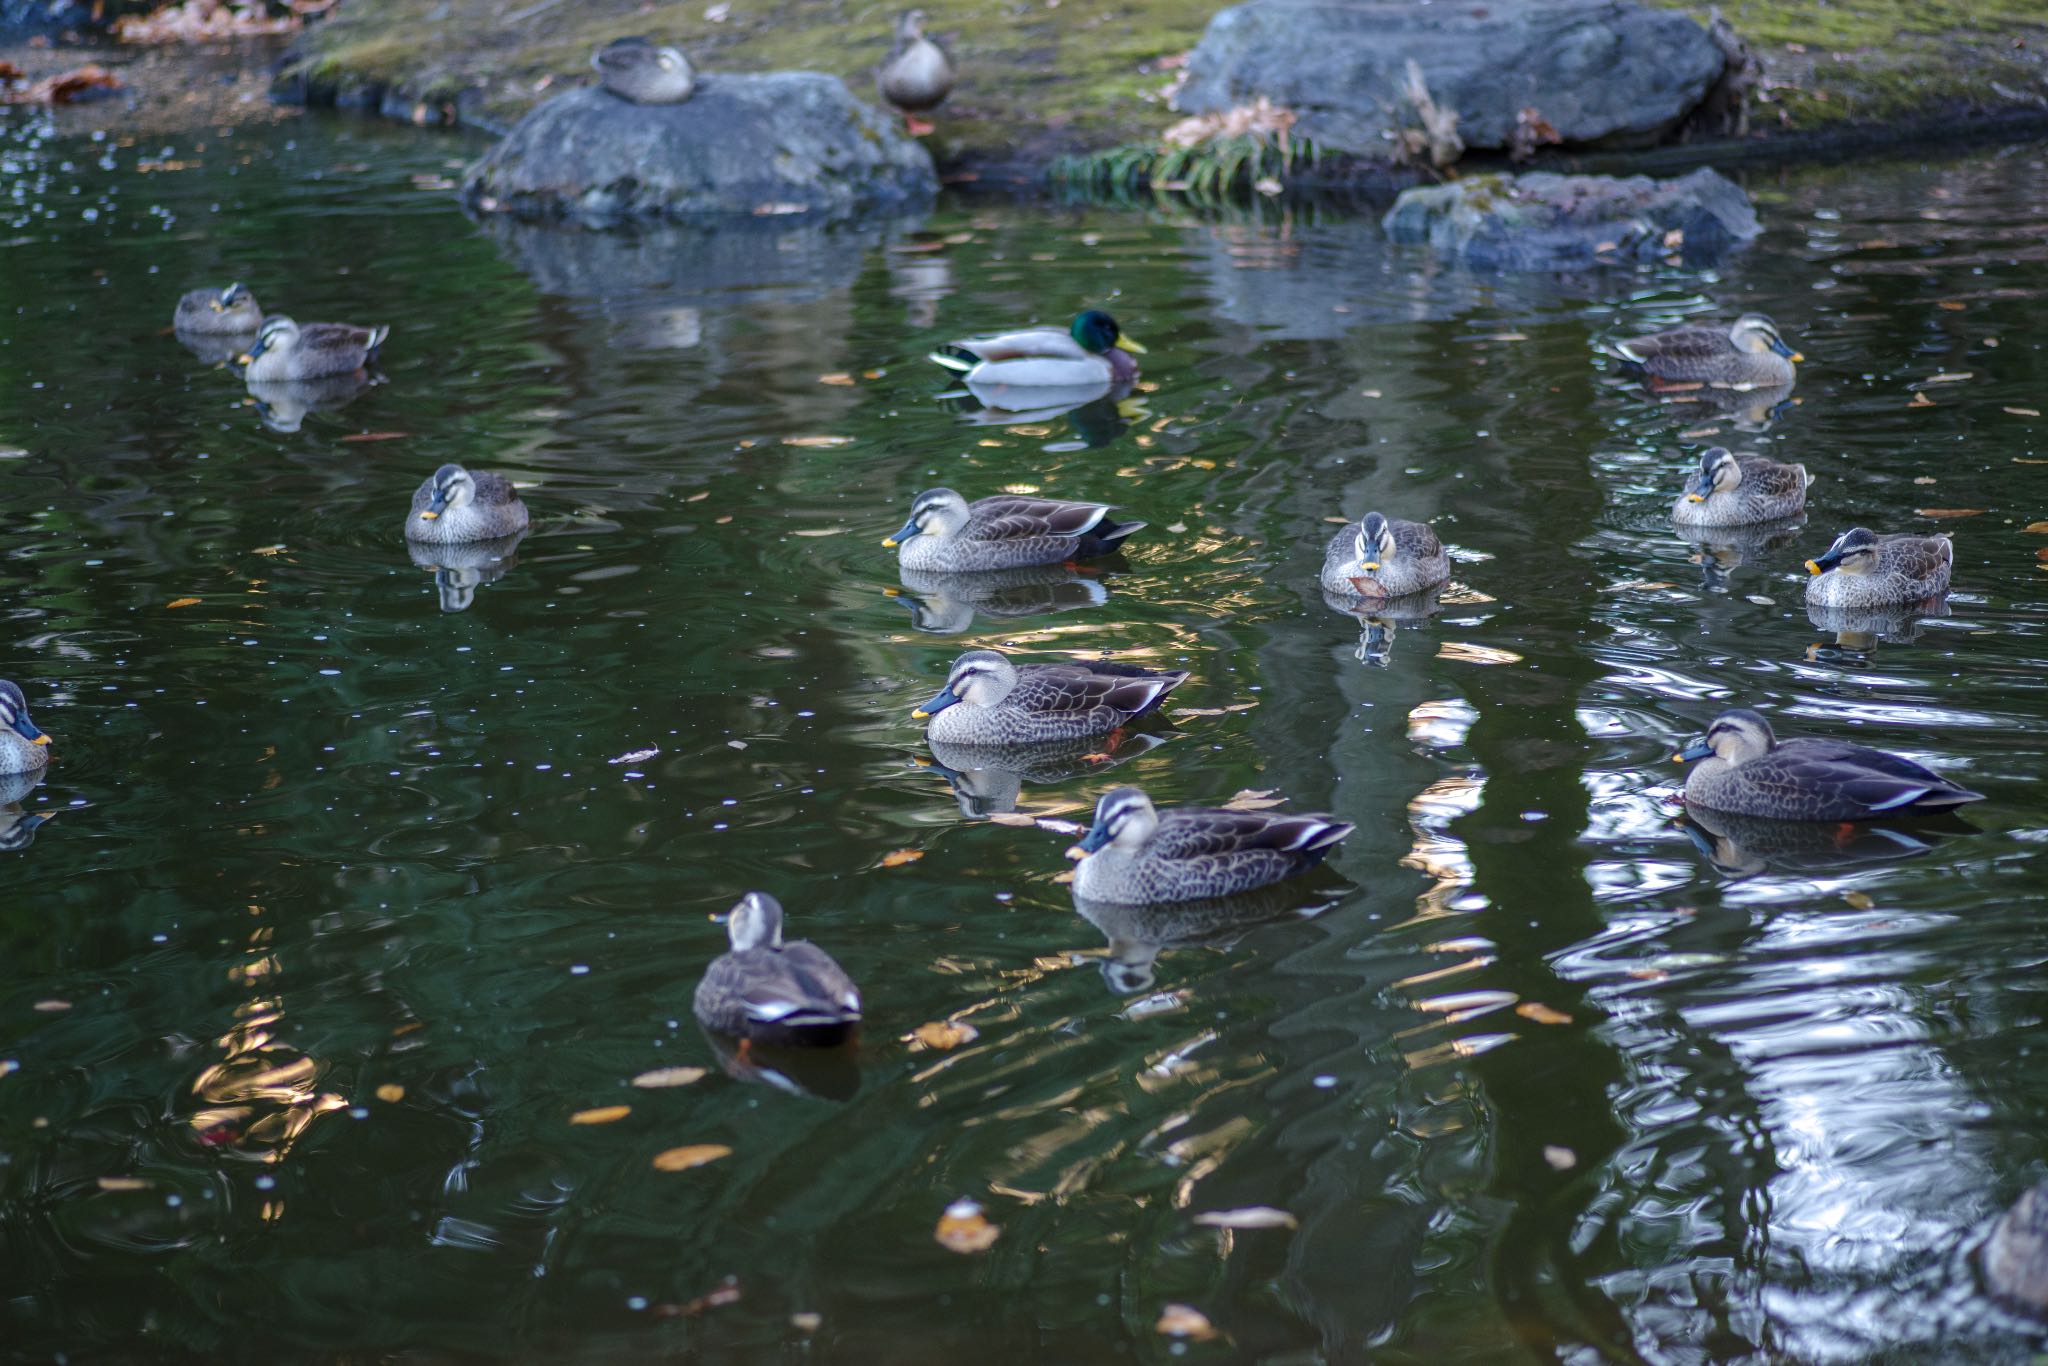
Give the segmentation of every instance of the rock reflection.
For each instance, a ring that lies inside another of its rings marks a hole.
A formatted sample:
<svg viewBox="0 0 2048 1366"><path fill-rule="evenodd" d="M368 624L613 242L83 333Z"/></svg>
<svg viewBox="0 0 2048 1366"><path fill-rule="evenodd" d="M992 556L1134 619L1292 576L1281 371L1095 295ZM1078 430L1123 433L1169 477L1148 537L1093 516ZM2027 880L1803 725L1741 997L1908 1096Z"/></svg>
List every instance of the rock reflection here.
<svg viewBox="0 0 2048 1366"><path fill-rule="evenodd" d="M0 775L0 853L23 851L33 843L36 831L51 819L54 812L29 813L22 804L46 776L46 769L31 773Z"/></svg>
<svg viewBox="0 0 2048 1366"><path fill-rule="evenodd" d="M1012 812L1019 807L1022 784L1051 785L1087 772L1098 776L1166 741L1171 736L1131 731L1108 737L1093 737L1029 745L968 745L929 740L933 770L951 784L963 815L972 818Z"/></svg>
<svg viewBox="0 0 2048 1366"><path fill-rule="evenodd" d="M433 572L441 610L450 613L466 611L472 604L478 587L501 579L517 562L517 548L529 533L523 530L515 535L494 540L448 544L429 544L408 539L405 543L409 557L416 566Z"/></svg>
<svg viewBox="0 0 2048 1366"><path fill-rule="evenodd" d="M1709 591L1728 592L1730 573L1740 566L1760 562L1789 545L1806 523L1804 516L1784 521L1732 527L1698 527L1673 525L1673 533L1696 548L1694 560L1700 566L1702 586Z"/></svg>
<svg viewBox="0 0 2048 1366"><path fill-rule="evenodd" d="M1324 588L1323 600L1330 609L1352 617L1360 623L1361 631L1355 657L1363 663L1377 667L1388 667L1395 642L1395 632L1402 626L1419 627L1441 611L1442 584L1420 592L1396 598L1369 599L1355 595L1334 593Z"/></svg>
<svg viewBox="0 0 2048 1366"><path fill-rule="evenodd" d="M1252 927L1293 915L1306 920L1335 904L1335 895L1316 896L1313 890L1275 885L1235 896L1152 905L1136 905L1101 902L1073 894L1075 910L1098 929L1109 942L1100 971L1113 994L1130 995L1155 988L1158 957L1167 949L1204 947L1228 949Z"/></svg>
<svg viewBox="0 0 2048 1366"><path fill-rule="evenodd" d="M960 634L973 628L977 614L1000 620L1025 618L1103 605L1110 598L1108 588L1094 569L1078 570L1060 564L950 575L899 567L900 584L911 596L894 593L911 614L914 630L935 634Z"/></svg>
<svg viewBox="0 0 2048 1366"><path fill-rule="evenodd" d="M850 1100L859 1092L861 1081L856 1038L831 1047L784 1047L735 1038L706 1030L703 1034L722 1070L736 1081L766 1085L788 1094L841 1102Z"/></svg>
<svg viewBox="0 0 2048 1366"><path fill-rule="evenodd" d="M1951 613L1945 595L1914 604L1869 608L1850 608L1806 603L1807 616L1816 629L1834 636L1833 644L1817 643L1809 652L1810 657L1822 660L1838 654L1864 655L1874 650L1879 643L1905 644L1917 640L1921 634L1921 620L1947 618Z"/></svg>
<svg viewBox="0 0 2048 1366"><path fill-rule="evenodd" d="M306 417L315 412L336 410L352 402L365 390L381 382L379 377L361 372L303 380L246 381L246 385L264 427L282 433L294 433L300 430Z"/></svg>
<svg viewBox="0 0 2048 1366"><path fill-rule="evenodd" d="M1902 828L1894 823L1826 823L1774 821L1688 806L1678 826L1720 874L1730 877L1751 877L1769 872L1818 873L1913 858L1932 850L1944 836L1938 827Z"/></svg>

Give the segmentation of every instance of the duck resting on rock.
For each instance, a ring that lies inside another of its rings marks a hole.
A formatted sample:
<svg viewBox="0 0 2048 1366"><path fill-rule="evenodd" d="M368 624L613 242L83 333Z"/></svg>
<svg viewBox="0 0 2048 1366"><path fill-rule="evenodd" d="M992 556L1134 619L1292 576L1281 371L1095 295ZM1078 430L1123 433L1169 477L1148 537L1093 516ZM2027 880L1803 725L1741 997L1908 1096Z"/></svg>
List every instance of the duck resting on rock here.
<svg viewBox="0 0 2048 1366"><path fill-rule="evenodd" d="M687 56L677 47L656 45L644 36L620 38L594 52L590 62L605 90L631 103L647 105L680 103L688 100L695 91L696 73Z"/></svg>

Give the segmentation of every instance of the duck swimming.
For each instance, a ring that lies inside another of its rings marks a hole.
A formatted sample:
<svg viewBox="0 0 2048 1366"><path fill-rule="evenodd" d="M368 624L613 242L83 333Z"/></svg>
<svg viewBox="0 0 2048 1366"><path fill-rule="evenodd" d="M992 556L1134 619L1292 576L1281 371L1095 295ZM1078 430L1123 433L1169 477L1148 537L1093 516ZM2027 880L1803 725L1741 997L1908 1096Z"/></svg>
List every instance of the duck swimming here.
<svg viewBox="0 0 2048 1366"><path fill-rule="evenodd" d="M1192 808L1158 810L1140 788L1122 787L1105 794L1097 804L1092 827L1068 855L1081 858L1072 886L1074 897L1123 904L1149 904L1228 896L1273 883L1315 867L1355 826L1326 815Z"/></svg>
<svg viewBox="0 0 2048 1366"><path fill-rule="evenodd" d="M966 375L967 382L978 387L1012 386L1022 388L1053 386L1077 389L1084 386L1128 383L1140 373L1132 352L1143 354L1145 348L1122 333L1117 321L1106 312L1091 308L1077 315L1065 332L1052 328L1036 328L949 343L929 355L932 361Z"/></svg>
<svg viewBox="0 0 2048 1366"><path fill-rule="evenodd" d="M1109 518L1110 505L1000 495L967 502L958 492L940 487L918 494L905 525L881 544L898 550L902 569L946 573L976 572L1063 563L1103 556L1119 549L1123 540L1147 524L1141 521L1118 522Z"/></svg>
<svg viewBox="0 0 2048 1366"><path fill-rule="evenodd" d="M1698 469L1688 477L1683 495L1673 504L1673 522L1683 526L1737 526L1787 519L1803 511L1812 477L1802 465L1778 463L1760 455L1737 455L1718 445L1701 453Z"/></svg>
<svg viewBox="0 0 2048 1366"><path fill-rule="evenodd" d="M729 951L711 962L694 993L694 1011L701 1024L716 1033L766 1043L829 1046L842 1042L862 1020L860 990L828 954L806 941L783 942L783 908L773 896L755 890L744 895L728 914Z"/></svg>
<svg viewBox="0 0 2048 1366"><path fill-rule="evenodd" d="M38 728L30 718L26 699L20 687L11 681L0 680L0 774L17 774L35 772L48 766L50 737Z"/></svg>
<svg viewBox="0 0 2048 1366"><path fill-rule="evenodd" d="M1733 709L1716 718L1703 736L1674 757L1676 762L1695 765L1688 774L1684 792L1686 803L1735 814L1779 820L1850 822L1947 809L1983 799L1911 760L1884 751L1836 741L1804 737L1778 741L1767 719L1752 709Z"/></svg>
<svg viewBox="0 0 2048 1366"><path fill-rule="evenodd" d="M604 89L620 98L636 104L672 104L684 102L695 92L696 74L687 56L677 47L656 45L644 36L620 38L594 52L590 61Z"/></svg>
<svg viewBox="0 0 2048 1366"><path fill-rule="evenodd" d="M1354 526L1341 527L1328 544L1320 581L1327 592L1353 597L1390 598L1406 596L1444 583L1449 577L1449 555L1432 529L1425 524L1388 518L1377 512L1370 512Z"/></svg>
<svg viewBox="0 0 2048 1366"><path fill-rule="evenodd" d="M1186 671L1156 672L1106 661L1018 665L993 650L974 650L961 655L952 666L944 689L912 713L914 719L929 719L928 736L935 742L987 745L1013 745L1107 735L1157 708L1167 695L1190 676Z"/></svg>
<svg viewBox="0 0 2048 1366"><path fill-rule="evenodd" d="M1772 319L1760 313L1745 313L1726 329L1704 326L1690 326L1621 342L1611 347L1613 354L1657 382L1702 384L1717 388L1752 389L1791 384L1802 356L1784 341Z"/></svg>
<svg viewBox="0 0 2048 1366"><path fill-rule="evenodd" d="M297 380L347 374L360 370L376 357L377 350L389 334L389 328L381 325L367 328L335 323L311 323L302 325L283 315L274 315L262 324L255 343L246 355L244 378L249 381Z"/></svg>
<svg viewBox="0 0 2048 1366"><path fill-rule="evenodd" d="M933 125L914 116L937 107L949 94L955 82L954 68L945 51L923 33L925 16L921 10L910 10L897 19L892 50L877 73L878 88L885 99L905 115L907 130L914 137L933 131Z"/></svg>
<svg viewBox="0 0 2048 1366"><path fill-rule="evenodd" d="M1953 545L1947 536L1881 535L1859 527L1842 533L1822 555L1805 563L1810 575L1805 596L1809 606L1852 609L1866 609L1919 602L1946 593L1951 585Z"/></svg>
<svg viewBox="0 0 2048 1366"><path fill-rule="evenodd" d="M416 490L403 531L407 540L438 544L496 540L520 534L529 527L529 514L510 481L493 471L470 471L456 463L442 465Z"/></svg>
<svg viewBox="0 0 2048 1366"><path fill-rule="evenodd" d="M174 327L178 332L205 335L242 335L258 331L263 322L263 314L252 293L238 282L218 291L203 289L188 292L180 300L175 310Z"/></svg>

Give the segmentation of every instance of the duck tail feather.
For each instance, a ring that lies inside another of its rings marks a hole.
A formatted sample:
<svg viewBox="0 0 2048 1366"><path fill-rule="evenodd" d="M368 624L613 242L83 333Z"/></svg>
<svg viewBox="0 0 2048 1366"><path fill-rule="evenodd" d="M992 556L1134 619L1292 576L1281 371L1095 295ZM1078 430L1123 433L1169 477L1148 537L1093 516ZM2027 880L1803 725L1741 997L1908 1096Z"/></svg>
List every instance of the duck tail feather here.
<svg viewBox="0 0 2048 1366"><path fill-rule="evenodd" d="M948 344L928 353L928 359L943 367L956 372L965 373L981 362L974 354L959 346Z"/></svg>

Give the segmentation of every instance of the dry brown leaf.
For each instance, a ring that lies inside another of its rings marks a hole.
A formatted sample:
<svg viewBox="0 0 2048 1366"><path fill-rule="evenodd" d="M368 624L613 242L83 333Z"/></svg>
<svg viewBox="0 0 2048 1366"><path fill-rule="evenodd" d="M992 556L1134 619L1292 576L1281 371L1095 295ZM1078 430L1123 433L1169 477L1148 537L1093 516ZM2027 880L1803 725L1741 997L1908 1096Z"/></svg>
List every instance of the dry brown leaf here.
<svg viewBox="0 0 2048 1366"><path fill-rule="evenodd" d="M71 1010L73 1004L68 1001L52 998L35 1002L32 1007L35 1011L45 1013L54 1013Z"/></svg>
<svg viewBox="0 0 2048 1366"><path fill-rule="evenodd" d="M1195 1216L1194 1221L1197 1225L1235 1229L1298 1228L1298 1220L1289 1212L1272 1207L1255 1206L1235 1209L1205 1212Z"/></svg>
<svg viewBox="0 0 2048 1366"><path fill-rule="evenodd" d="M573 1113L569 1118L570 1123L576 1125L596 1125L614 1122L627 1116L631 1111L631 1105L612 1105L583 1110Z"/></svg>
<svg viewBox="0 0 2048 1366"><path fill-rule="evenodd" d="M637 1088L652 1089L678 1087L692 1084L707 1075L707 1069L699 1067L678 1066L650 1070L632 1078L630 1084Z"/></svg>
<svg viewBox="0 0 2048 1366"><path fill-rule="evenodd" d="M1256 811L1282 806L1286 799L1275 797L1275 790L1242 789L1222 804L1220 809L1236 811Z"/></svg>
<svg viewBox="0 0 2048 1366"><path fill-rule="evenodd" d="M1516 1014L1537 1023L1547 1025L1562 1025L1572 1023L1573 1017L1569 1014L1538 1002L1529 1001L1518 1004L1515 1009Z"/></svg>
<svg viewBox="0 0 2048 1366"><path fill-rule="evenodd" d="M401 1085L393 1083L387 1083L377 1087L374 1094L378 1100L387 1103L396 1103L402 1100L405 1094L405 1088Z"/></svg>
<svg viewBox="0 0 2048 1366"><path fill-rule="evenodd" d="M1021 812L996 812L990 814L988 818L993 823L1014 827L1037 826L1037 819Z"/></svg>
<svg viewBox="0 0 2048 1366"><path fill-rule="evenodd" d="M166 604L167 609L178 609L200 604L202 599L194 597L185 597L172 600Z"/></svg>
<svg viewBox="0 0 2048 1366"><path fill-rule="evenodd" d="M1980 508L1926 508L1916 510L1916 515L1937 519L1959 519L1981 515L1987 510Z"/></svg>
<svg viewBox="0 0 2048 1366"><path fill-rule="evenodd" d="M1951 383L1967 381L1973 378L1973 372L1941 372L1927 378L1923 383L1932 384Z"/></svg>
<svg viewBox="0 0 2048 1366"><path fill-rule="evenodd" d="M120 1176L102 1176L97 1179L98 1186L102 1191L119 1192L144 1190L151 1188L152 1182L141 1178Z"/></svg>
<svg viewBox="0 0 2048 1366"><path fill-rule="evenodd" d="M891 868L915 862L924 857L924 851L911 849L902 849L889 852L879 861L882 868Z"/></svg>
<svg viewBox="0 0 2048 1366"><path fill-rule="evenodd" d="M998 1226L988 1220L976 1202L964 1198L954 1202L946 1208L935 1230L935 1240L948 1250L956 1253L967 1254L985 1251L997 1241L1001 1232Z"/></svg>
<svg viewBox="0 0 2048 1366"><path fill-rule="evenodd" d="M731 1155L733 1150L728 1146L717 1144L697 1144L674 1147L660 1152L651 1161L656 1170L667 1172L677 1172L705 1165Z"/></svg>
<svg viewBox="0 0 2048 1366"><path fill-rule="evenodd" d="M813 1334L821 1328L823 1320L821 1313L806 1311L801 1311L790 1314L789 1321L792 1327L805 1334Z"/></svg>
<svg viewBox="0 0 2048 1366"><path fill-rule="evenodd" d="M346 434L337 439L343 443L365 443L382 442L408 438L410 433L402 431L392 430L388 431L376 431Z"/></svg>
<svg viewBox="0 0 2048 1366"><path fill-rule="evenodd" d="M2027 525L2023 530L2029 534L2035 534L2048 535L2048 521L2037 521Z"/></svg>
<svg viewBox="0 0 2048 1366"><path fill-rule="evenodd" d="M53 105L70 103L79 96L93 90L123 88L118 78L97 64L87 64L72 70L45 77L25 87L11 87L0 91L0 104L30 104Z"/></svg>
<svg viewBox="0 0 2048 1366"><path fill-rule="evenodd" d="M1482 646L1466 642L1447 642L1440 643L1438 658L1484 665L1497 665L1521 662L1522 656L1512 651Z"/></svg>
<svg viewBox="0 0 2048 1366"><path fill-rule="evenodd" d="M1875 904L1873 899L1868 895L1859 891L1850 891L1843 894L1843 900L1853 908L1861 910L1868 910L1873 908Z"/></svg>
<svg viewBox="0 0 2048 1366"><path fill-rule="evenodd" d="M822 384L839 387L847 387L855 385L855 380L851 374L844 372L836 372L828 374L821 375L818 382Z"/></svg>
<svg viewBox="0 0 2048 1366"><path fill-rule="evenodd" d="M2035 409L2015 406L2007 406L2002 409L2009 414L2032 418L2037 418L2041 416L2041 412Z"/></svg>
<svg viewBox="0 0 2048 1366"><path fill-rule="evenodd" d="M909 1034L902 1037L904 1042L914 1042L928 1049L944 1051L972 1041L978 1037L978 1031L973 1025L955 1021L939 1021L922 1024Z"/></svg>
<svg viewBox="0 0 2048 1366"><path fill-rule="evenodd" d="M1155 1325L1155 1331L1160 1334L1195 1341L1208 1341L1217 1337L1217 1331L1207 1317L1198 1310L1186 1304L1170 1303L1164 1307Z"/></svg>
<svg viewBox="0 0 2048 1366"><path fill-rule="evenodd" d="M786 437L781 440L784 445L808 448L835 447L850 444L855 438L844 436L816 435L814 436Z"/></svg>
<svg viewBox="0 0 2048 1366"><path fill-rule="evenodd" d="M1935 402L1927 397L1924 393L1916 391L1907 405L1910 408L1924 408L1936 406Z"/></svg>
<svg viewBox="0 0 2048 1366"><path fill-rule="evenodd" d="M1937 307L1945 311L1958 312L1966 310L1967 304L1961 301L1951 300L1942 300L1937 302Z"/></svg>
<svg viewBox="0 0 2048 1366"><path fill-rule="evenodd" d="M1556 1145L1546 1145L1543 1149L1543 1155L1546 1163L1556 1170L1562 1171L1571 1169L1577 1162L1576 1154L1569 1148Z"/></svg>

